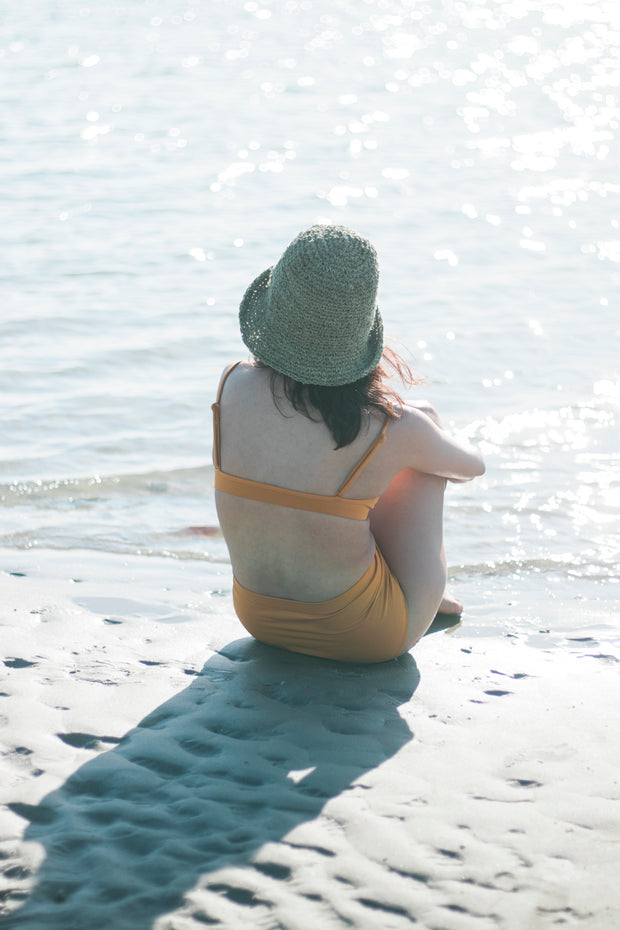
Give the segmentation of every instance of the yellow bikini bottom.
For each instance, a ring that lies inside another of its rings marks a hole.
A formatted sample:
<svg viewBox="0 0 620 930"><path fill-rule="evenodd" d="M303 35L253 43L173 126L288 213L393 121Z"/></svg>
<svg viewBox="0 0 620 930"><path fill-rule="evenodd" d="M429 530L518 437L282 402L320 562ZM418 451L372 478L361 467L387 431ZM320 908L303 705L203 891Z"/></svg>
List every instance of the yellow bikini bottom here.
<svg viewBox="0 0 620 930"><path fill-rule="evenodd" d="M406 599L396 578L391 572L377 547L374 560L361 579L342 594L328 600L312 603L261 595L246 589L235 579L233 585L233 601L236 614L247 631L257 640L295 652L326 658L352 662L382 662L402 654L408 633L409 615Z"/></svg>

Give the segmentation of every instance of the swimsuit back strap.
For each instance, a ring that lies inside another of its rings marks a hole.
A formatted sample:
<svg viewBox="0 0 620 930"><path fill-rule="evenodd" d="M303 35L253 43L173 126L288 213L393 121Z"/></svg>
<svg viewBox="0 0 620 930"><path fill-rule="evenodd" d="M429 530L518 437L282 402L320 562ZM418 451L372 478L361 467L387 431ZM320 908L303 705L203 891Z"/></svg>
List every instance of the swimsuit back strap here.
<svg viewBox="0 0 620 930"><path fill-rule="evenodd" d="M316 513L320 513L364 521L379 499L353 499L334 496L328 496L279 487L234 476L216 469L214 481L215 489L246 499Z"/></svg>
<svg viewBox="0 0 620 930"><path fill-rule="evenodd" d="M237 361L228 366L221 378L215 403L212 404L213 420L213 452L214 464L217 469L221 469L221 450L220 427L220 411L219 406L224 385L229 375L242 361Z"/></svg>
<svg viewBox="0 0 620 930"><path fill-rule="evenodd" d="M336 493L336 496L341 496L349 489L366 466L379 447L385 440L386 431L390 418L386 418L385 422L380 432L369 448L347 476Z"/></svg>

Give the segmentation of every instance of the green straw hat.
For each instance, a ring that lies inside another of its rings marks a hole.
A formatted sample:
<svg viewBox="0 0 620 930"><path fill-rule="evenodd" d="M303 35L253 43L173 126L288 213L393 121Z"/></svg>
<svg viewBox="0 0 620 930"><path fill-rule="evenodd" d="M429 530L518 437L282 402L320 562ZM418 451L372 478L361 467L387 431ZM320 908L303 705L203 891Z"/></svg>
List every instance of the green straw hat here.
<svg viewBox="0 0 620 930"><path fill-rule="evenodd" d="M383 349L383 324L376 302L379 273L376 253L370 242L344 226L316 225L300 233L289 245L276 265L266 270L252 282L241 301L239 318L243 341L258 360L303 384L334 386L354 382L373 370L379 362Z"/></svg>

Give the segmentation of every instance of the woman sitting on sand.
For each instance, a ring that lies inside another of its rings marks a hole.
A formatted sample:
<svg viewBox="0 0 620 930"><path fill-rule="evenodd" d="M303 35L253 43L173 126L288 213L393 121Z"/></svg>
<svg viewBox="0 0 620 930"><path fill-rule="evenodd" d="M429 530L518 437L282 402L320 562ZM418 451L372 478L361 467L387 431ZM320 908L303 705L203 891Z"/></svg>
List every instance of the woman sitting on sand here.
<svg viewBox="0 0 620 930"><path fill-rule="evenodd" d="M411 372L392 352L383 349L383 325L376 301L378 278L377 254L369 241L342 226L321 225L299 233L276 264L253 281L240 304L241 337L253 354L253 362L237 362L225 371L213 409L216 504L221 528L229 550L234 574L234 609L245 628L258 640L296 652L346 661L381 662L408 651L428 629L439 609L458 620L462 605L445 595L446 567L442 536L442 510L446 481L467 481L485 472L480 454L455 442L442 429L434 408L406 405L386 386L386 362L411 384Z"/></svg>

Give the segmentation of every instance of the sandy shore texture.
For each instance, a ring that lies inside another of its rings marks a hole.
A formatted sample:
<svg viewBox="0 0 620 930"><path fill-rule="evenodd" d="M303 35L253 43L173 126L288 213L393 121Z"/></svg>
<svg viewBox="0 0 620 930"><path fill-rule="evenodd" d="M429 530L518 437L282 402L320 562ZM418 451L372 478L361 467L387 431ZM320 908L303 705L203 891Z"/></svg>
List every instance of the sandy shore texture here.
<svg viewBox="0 0 620 930"><path fill-rule="evenodd" d="M293 656L253 643L233 620L229 598L207 596L193 568L182 567L189 597L183 608L163 568L147 599L140 570L122 558L105 566L108 586L97 582L102 566L85 557L70 567L75 577L60 582L54 567L31 572L26 554L16 572L2 574L0 717L0 927L36 930L197 930L206 926L274 930L426 928L430 930L533 930L556 927L607 930L620 926L620 776L618 660L584 638L569 649L531 647L508 635L475 637L466 629L427 637L409 656L378 666L350 666Z"/></svg>

